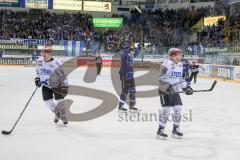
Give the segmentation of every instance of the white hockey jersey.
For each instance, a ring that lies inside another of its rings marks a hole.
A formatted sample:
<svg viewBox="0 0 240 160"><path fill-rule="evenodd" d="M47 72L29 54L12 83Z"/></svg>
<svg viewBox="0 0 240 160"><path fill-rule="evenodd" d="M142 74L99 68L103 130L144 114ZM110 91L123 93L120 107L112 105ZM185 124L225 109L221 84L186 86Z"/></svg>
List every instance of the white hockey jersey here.
<svg viewBox="0 0 240 160"><path fill-rule="evenodd" d="M37 59L36 68L37 77L39 77L41 81L42 85L52 88L55 87L61 83L64 83L66 86L68 82L67 79L67 78L61 66L61 63L58 61L54 59L53 59L49 61L45 61L43 57L39 57L41 58ZM51 84L50 86L49 82L51 78Z"/></svg>
<svg viewBox="0 0 240 160"><path fill-rule="evenodd" d="M182 90L180 89L187 87L187 85L186 81L182 78L183 68L183 64L181 62L175 63L170 59L167 60L162 63L163 68L162 75L160 77L161 80L170 83L172 85L174 85L173 87L177 93L178 92ZM175 84L183 81L184 82L177 85L175 85L174 84Z"/></svg>

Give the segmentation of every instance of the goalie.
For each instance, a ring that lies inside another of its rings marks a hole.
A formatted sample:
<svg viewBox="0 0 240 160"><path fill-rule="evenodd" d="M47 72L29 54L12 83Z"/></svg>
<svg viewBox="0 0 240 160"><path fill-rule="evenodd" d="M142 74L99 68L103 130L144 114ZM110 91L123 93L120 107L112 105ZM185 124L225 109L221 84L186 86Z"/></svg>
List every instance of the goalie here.
<svg viewBox="0 0 240 160"><path fill-rule="evenodd" d="M173 109L173 126L172 135L177 138L181 138L183 135L180 131L179 127L180 127L182 104L182 102L179 93L182 89L187 95L189 95L193 94L193 89L189 86L187 85L186 81L182 78L183 70L183 64L180 62L182 58L182 52L180 49L176 48L172 48L168 51L169 57L169 59L165 61L162 65L163 66L161 76L160 74L159 83L159 91L160 99L162 107L162 111L160 113L160 122L159 127L157 132L157 136L164 139L168 137L168 136L165 132L164 134L164 129L168 120L168 118L171 113L171 109Z"/></svg>
<svg viewBox="0 0 240 160"><path fill-rule="evenodd" d="M52 58L52 48L49 46L45 46L41 53L42 57L40 57L37 61L36 66L36 70L37 76L35 79L35 83L37 87L41 87L42 85L42 93L43 99L47 106L55 115L54 122L56 123L61 119L64 125L68 124L66 109L64 97L67 95L68 91L68 81L63 69L58 61ZM55 99L57 103L54 102L53 97L53 95Z"/></svg>

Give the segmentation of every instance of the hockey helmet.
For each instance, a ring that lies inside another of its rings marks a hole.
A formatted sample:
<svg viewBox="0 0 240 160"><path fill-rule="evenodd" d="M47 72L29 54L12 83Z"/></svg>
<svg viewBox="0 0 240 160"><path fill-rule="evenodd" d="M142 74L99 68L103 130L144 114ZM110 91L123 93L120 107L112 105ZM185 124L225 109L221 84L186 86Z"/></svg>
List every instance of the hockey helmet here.
<svg viewBox="0 0 240 160"><path fill-rule="evenodd" d="M169 57L171 57L177 54L178 53L182 53L182 50L178 48L170 48L168 52Z"/></svg>

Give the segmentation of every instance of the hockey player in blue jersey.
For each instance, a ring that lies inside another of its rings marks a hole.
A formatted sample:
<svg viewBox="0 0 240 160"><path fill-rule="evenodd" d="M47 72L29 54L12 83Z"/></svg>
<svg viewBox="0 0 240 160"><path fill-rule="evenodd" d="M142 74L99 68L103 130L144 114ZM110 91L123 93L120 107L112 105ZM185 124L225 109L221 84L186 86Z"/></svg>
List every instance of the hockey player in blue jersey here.
<svg viewBox="0 0 240 160"><path fill-rule="evenodd" d="M181 61L183 65L183 71L182 76L188 83L189 81L189 74L190 64L189 60L185 59L183 54L182 56L182 60Z"/></svg>
<svg viewBox="0 0 240 160"><path fill-rule="evenodd" d="M117 108L121 111L127 111L127 110L124 106L126 100L128 95L129 95L130 102L129 103L129 109L132 110L136 111L139 110L135 107L134 107L136 103L135 96L136 93L134 76L133 63L133 58L135 58L139 53L141 49L140 44L139 44L137 48L130 48L131 46L131 42L128 40L126 40L124 44L124 46L123 50L121 54L121 64L119 72L121 82L122 86L122 91L120 97L119 108Z"/></svg>

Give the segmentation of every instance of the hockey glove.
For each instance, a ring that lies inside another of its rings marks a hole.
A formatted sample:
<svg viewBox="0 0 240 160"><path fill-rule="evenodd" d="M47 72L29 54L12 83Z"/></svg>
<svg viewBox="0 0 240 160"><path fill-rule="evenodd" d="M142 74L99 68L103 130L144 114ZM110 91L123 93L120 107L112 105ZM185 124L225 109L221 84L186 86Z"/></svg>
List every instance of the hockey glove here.
<svg viewBox="0 0 240 160"><path fill-rule="evenodd" d="M159 81L159 92L160 96L162 94L169 94L170 95L175 94L175 91L173 87L170 83L160 80Z"/></svg>
<svg viewBox="0 0 240 160"><path fill-rule="evenodd" d="M36 87L39 87L37 88L41 87L42 83L41 85L41 81L39 77L38 77L36 78L35 79L35 83Z"/></svg>
<svg viewBox="0 0 240 160"><path fill-rule="evenodd" d="M53 92L54 92L61 95L65 97L68 93L68 91L69 87L66 85L62 86L60 86L53 88L52 87Z"/></svg>
<svg viewBox="0 0 240 160"><path fill-rule="evenodd" d="M183 92L184 91L186 95L192 95L193 93L193 89L189 86L185 87L187 88L183 88Z"/></svg>

